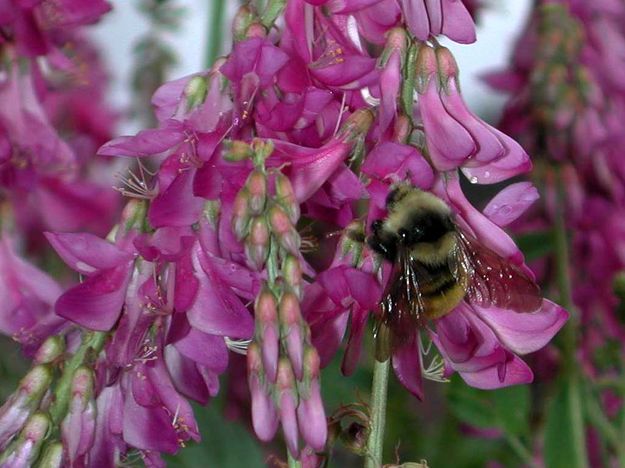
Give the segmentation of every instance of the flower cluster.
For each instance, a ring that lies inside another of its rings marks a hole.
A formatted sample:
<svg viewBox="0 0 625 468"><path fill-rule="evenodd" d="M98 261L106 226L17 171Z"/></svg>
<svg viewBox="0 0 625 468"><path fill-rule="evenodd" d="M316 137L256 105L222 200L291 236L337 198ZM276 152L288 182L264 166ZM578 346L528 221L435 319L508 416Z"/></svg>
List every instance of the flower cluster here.
<svg viewBox="0 0 625 468"><path fill-rule="evenodd" d="M83 27L94 22L111 8L106 1L42 1L28 2L10 1L1 8L0 19L1 34L0 98L3 104L0 113L0 202L2 213L0 268L2 272L0 319L0 332L9 335L32 351L48 334L58 331L60 324L51 307L62 290L45 274L18 257L18 252L43 252L47 245L42 235L43 230L66 231L87 230L103 235L111 228L119 202L118 197L111 190L110 166L102 159L96 160L94 151L111 137L117 118L105 102L105 86L107 79L97 52L84 36Z"/></svg>
<svg viewBox="0 0 625 468"><path fill-rule="evenodd" d="M539 2L522 37L517 44L514 63L508 71L491 75L488 81L499 89L513 92L515 96L507 106L501 128L515 136L539 158L540 169L535 176L546 192L545 202L540 210L535 210L533 217L515 227L520 230L548 227L561 209L572 236L571 270L573 285L573 298L581 313L583 347L581 354L586 372L591 376L608 376L618 371L605 358L618 349L622 352L625 333L619 306L618 281L625 268L623 253L625 234L620 221L625 215L625 181L622 158L625 142L622 130L625 101L621 76L625 66L620 52L625 44L625 7L618 2L600 1L591 3L565 0L554 2Z"/></svg>
<svg viewBox="0 0 625 468"><path fill-rule="evenodd" d="M69 365L59 366L57 359L43 359L32 371L59 374L54 399L42 396L41 386L24 381L0 414L9 428L0 440L7 457L37 457L43 422L61 423L61 433L45 440L44 457L58 456L60 441L64 460L111 465L139 454L148 466L161 466L160 453L172 453L199 434L188 398L205 404L219 389L217 376L228 367L228 350L246 354L254 429L261 440L271 440L281 424L290 455L315 462L310 450L323 451L328 433L320 394L319 370L335 356L350 325L342 371L349 374L357 366L368 319L378 317L378 307L390 269L363 244L371 222L384 216L386 198L394 183L404 181L438 196L453 209L456 224L503 260L532 277L517 246L502 228L517 219L537 197L536 189L524 182L508 185L480 212L465 198L460 181L463 173L474 185L501 182L531 169L529 157L516 142L476 117L463 103L456 64L449 50L437 44L435 36L442 33L459 42L473 42L476 28L462 1L386 0L291 0L284 2L269 1L263 13L242 6L233 24L235 44L230 55L217 61L211 69L163 85L152 97L158 126L102 145L99 155L135 158L137 169L126 176L124 194L131 198L120 223L105 240L90 234L48 233L47 238L65 262L85 279L63 293L55 303L56 314L90 331L66 335ZM414 333L414 339L394 351L392 364L400 381L414 394L422 398L422 377L441 380L456 370L469 385L488 389L532 381L532 371L519 356L542 348L564 324L568 313L545 299L536 311L528 313L464 301L452 312ZM321 237L338 230L344 233L330 262L303 233L307 226ZM144 161L155 155L160 165L152 178ZM278 29L272 23L284 5L284 25ZM441 353L423 362L432 345ZM309 448L300 452L300 437Z"/></svg>

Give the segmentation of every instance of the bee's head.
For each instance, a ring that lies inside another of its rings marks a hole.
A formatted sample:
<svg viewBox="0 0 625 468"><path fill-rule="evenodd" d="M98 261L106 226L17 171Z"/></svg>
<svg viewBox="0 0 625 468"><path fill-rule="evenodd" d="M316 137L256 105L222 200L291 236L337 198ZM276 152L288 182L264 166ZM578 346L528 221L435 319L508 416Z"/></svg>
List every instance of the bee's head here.
<svg viewBox="0 0 625 468"><path fill-rule="evenodd" d="M403 245L410 246L420 243L432 243L437 241L446 234L455 229L453 222L449 214L446 212L426 210L416 210L411 213L409 218L406 218L405 223L397 230L398 242Z"/></svg>

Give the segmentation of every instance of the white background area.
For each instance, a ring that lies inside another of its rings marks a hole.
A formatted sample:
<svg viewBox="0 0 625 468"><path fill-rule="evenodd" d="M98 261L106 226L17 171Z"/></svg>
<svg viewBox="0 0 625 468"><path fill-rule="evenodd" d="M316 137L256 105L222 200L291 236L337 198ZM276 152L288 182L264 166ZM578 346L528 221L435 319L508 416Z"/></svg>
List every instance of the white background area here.
<svg viewBox="0 0 625 468"><path fill-rule="evenodd" d="M480 81L479 77L486 72L501 69L506 66L512 45L523 26L531 4L531 0L487 0L487 6L482 10L478 23L477 43L469 45L460 45L443 41L454 53L461 71L461 81L464 98L472 110L491 119L496 117L507 97L496 94ZM141 35L146 33L148 26L147 22L137 9L138 1L120 0L111 0L113 8L93 30L93 37L101 46L113 82L110 90L113 103L119 110L127 109L131 101L130 76L133 60L133 46ZM177 0L176 4L184 7L185 11L180 30L175 33L167 33L165 38L178 55L178 65L171 71L170 80L204 69L203 61L206 54L207 30L214 0ZM231 0L224 30L227 32L238 1ZM120 129L121 134L137 130L133 124L126 122ZM229 40L224 46L225 51L230 49Z"/></svg>

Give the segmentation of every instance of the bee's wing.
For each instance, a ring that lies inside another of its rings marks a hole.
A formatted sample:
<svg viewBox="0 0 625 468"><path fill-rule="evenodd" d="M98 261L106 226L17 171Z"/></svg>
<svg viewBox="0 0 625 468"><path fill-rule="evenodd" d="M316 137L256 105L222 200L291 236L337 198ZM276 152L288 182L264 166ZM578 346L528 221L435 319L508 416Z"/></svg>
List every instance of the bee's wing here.
<svg viewBox="0 0 625 468"><path fill-rule="evenodd" d="M393 265L393 269L382 298L380 306L381 310L381 316L376 327L376 359L383 362L390 357L394 348L405 343L413 337L423 317L424 305L419 289L419 282L428 280L424 277L428 272L416 263L406 248L399 248L397 258Z"/></svg>
<svg viewBox="0 0 625 468"><path fill-rule="evenodd" d="M459 230L457 236L458 240L456 255L452 256L454 265L450 265L452 273L456 275L466 275L468 280L466 298L469 303L482 307L495 306L520 312L534 312L542 306L542 298L539 286L518 266L508 261L490 249L482 245L475 239Z"/></svg>

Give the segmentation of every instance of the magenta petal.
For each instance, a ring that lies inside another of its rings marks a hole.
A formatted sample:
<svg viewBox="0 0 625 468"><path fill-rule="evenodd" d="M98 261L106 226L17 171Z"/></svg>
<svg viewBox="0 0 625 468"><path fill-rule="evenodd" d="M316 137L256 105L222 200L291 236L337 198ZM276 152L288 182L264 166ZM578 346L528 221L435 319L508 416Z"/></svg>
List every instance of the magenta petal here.
<svg viewBox="0 0 625 468"><path fill-rule="evenodd" d="M351 375L356 369L361 353L362 342L364 335L365 328L369 314L367 310L358 309L351 312L350 332L344 356L342 361L341 368L342 373L347 376Z"/></svg>
<svg viewBox="0 0 625 468"><path fill-rule="evenodd" d="M476 143L477 151L472 156L472 160L477 162L486 163L499 158L505 155L506 149L499 140L496 133L492 132L492 128L486 124L473 114L467 107L459 91L456 87L454 78L448 81L448 90L441 93L441 99L445 108L450 115L464 126L466 130L470 133Z"/></svg>
<svg viewBox="0 0 625 468"><path fill-rule="evenodd" d="M429 21L430 27L430 31L431 35L435 36L441 34L443 26L443 19L442 0L425 0L425 4L427 9L427 17Z"/></svg>
<svg viewBox="0 0 625 468"><path fill-rule="evenodd" d="M470 227L479 241L503 257L510 260L519 265L523 263L523 256L515 243L506 233L472 205L465 197L463 193L457 178L448 178L446 189L449 201L462 218Z"/></svg>
<svg viewBox="0 0 625 468"><path fill-rule="evenodd" d="M553 302L544 299L541 309L532 313L521 313L492 307L484 308L473 306L475 313L485 322L489 325L500 340L510 350L519 354L525 354L533 352L545 346L564 325L569 317L568 312Z"/></svg>
<svg viewBox="0 0 625 468"><path fill-rule="evenodd" d="M475 25L472 17L461 0L440 0L442 5L443 17L442 33L454 41L464 44L474 43L476 39Z"/></svg>
<svg viewBox="0 0 625 468"><path fill-rule="evenodd" d="M430 25L428 15L425 5L424 0L403 0L402 5L406 22L410 31L419 40L424 41L428 39L430 35Z"/></svg>
<svg viewBox="0 0 625 468"><path fill-rule="evenodd" d="M203 206L203 199L193 195L193 183L195 171L190 170L186 170L179 173L163 193L161 193L151 202L148 214L148 218L152 226L157 228L167 226L189 226L197 222Z"/></svg>
<svg viewBox="0 0 625 468"><path fill-rule="evenodd" d="M310 395L308 399L301 399L297 411L298 426L302 436L308 445L317 451L323 451L327 437L327 423L320 390L320 385L318 380L311 381L309 391Z"/></svg>
<svg viewBox="0 0 625 468"><path fill-rule="evenodd" d="M312 196L328 179L338 168L350 150L351 145L345 143L340 140L336 139L322 147L314 150L283 142L276 141L276 152L280 157L280 163L290 162L289 175L298 202L302 203Z"/></svg>
<svg viewBox="0 0 625 468"><path fill-rule="evenodd" d="M188 83L196 74L192 74L175 80L169 81L160 86L154 93L152 97L151 102L154 108L157 119L161 122L165 121L174 115L183 97L183 93Z"/></svg>
<svg viewBox="0 0 625 468"><path fill-rule="evenodd" d="M126 291L132 271L129 263L112 269L103 271L88 278L83 282L65 292L57 301L55 307L56 313L62 317L72 320L80 325L93 330L106 331L112 328L117 320L125 302Z"/></svg>
<svg viewBox="0 0 625 468"><path fill-rule="evenodd" d="M294 396L290 390L286 390L281 392L279 399L279 411L280 419L286 444L289 451L293 457L297 458L299 453L298 443L299 435L296 413L296 408L297 404Z"/></svg>
<svg viewBox="0 0 625 468"><path fill-rule="evenodd" d="M194 361L186 357L177 351L174 346L171 345L164 348L164 357L167 369L177 390L185 396L205 405L208 401L210 396L207 386Z"/></svg>
<svg viewBox="0 0 625 468"><path fill-rule="evenodd" d="M188 334L174 343L176 349L183 355L217 373L221 373L226 370L228 362L228 351L225 343L223 337L207 334L191 328Z"/></svg>
<svg viewBox="0 0 625 468"><path fill-rule="evenodd" d="M96 271L113 268L131 260L133 255L120 249L115 245L94 235L86 233L56 233L46 232L45 235L49 242L66 264L75 270L86 275L90 275Z"/></svg>
<svg viewBox="0 0 625 468"><path fill-rule="evenodd" d="M385 132L388 127L394 118L397 110L397 100L399 95L401 83L401 57L399 51L394 51L391 56L380 77L381 98L380 117L380 121L379 126L380 132Z"/></svg>
<svg viewBox="0 0 625 468"><path fill-rule="evenodd" d="M145 407L138 404L131 395L127 395L124 402L123 435L125 442L134 447L145 450L155 450L172 454L177 452L179 448L177 435L172 426L171 421L171 417L166 410L160 407Z"/></svg>
<svg viewBox="0 0 625 468"><path fill-rule="evenodd" d="M338 62L332 62L327 65L319 62L310 64L310 70L312 75L327 86L332 87L339 87L349 89L360 88L372 84L379 75L380 71L376 70L376 59L360 55L344 55L342 61Z"/></svg>
<svg viewBox="0 0 625 468"><path fill-rule="evenodd" d="M519 182L510 185L501 190L488 204L483 210L483 214L493 222L499 226L503 227L513 222L520 216L540 197L537 189L529 182Z"/></svg>
<svg viewBox="0 0 625 468"><path fill-rule="evenodd" d="M504 365L503 369L499 366L492 366L476 372L459 372L464 381L469 385L476 388L487 390L495 389L513 385L531 383L533 380L533 373L526 363L514 354L509 354L509 360Z"/></svg>
<svg viewBox="0 0 625 468"><path fill-rule="evenodd" d="M392 362L393 368L398 379L413 395L422 400L424 396L423 391L423 384L421 372L420 351L418 345L417 336L408 343L400 347L393 352Z"/></svg>
<svg viewBox="0 0 625 468"><path fill-rule="evenodd" d="M252 421L254 430L260 440L268 443L274 436L277 430L279 423L278 415L271 397L264 392L261 387L257 376L250 376L250 382L251 404Z"/></svg>
<svg viewBox="0 0 625 468"><path fill-rule="evenodd" d="M365 173L383 180L388 179L393 182L402 181L409 177L413 184L423 189L430 189L434 181L434 174L432 169L424 158L414 146L407 145L391 142L383 142L374 148L368 155L362 167L362 171Z"/></svg>
<svg viewBox="0 0 625 468"><path fill-rule="evenodd" d="M136 136L122 136L110 141L102 146L97 153L98 155L105 156L145 157L160 154L170 149L183 142L186 137L181 123L174 121L168 121L168 125L162 128L142 130Z"/></svg>
<svg viewBox="0 0 625 468"><path fill-rule="evenodd" d="M434 166L440 171L455 169L476 152L476 145L470 133L457 121L450 115L444 107L437 89L436 78L432 77L425 93L421 95L419 107L425 129L427 146Z"/></svg>
<svg viewBox="0 0 625 468"><path fill-rule="evenodd" d="M463 172L472 183L487 184L491 184L503 181L517 175L529 172L532 168L532 163L528 155L518 143L506 135L494 128L489 126L490 130L495 133L506 149L506 154L501 158L479 167L466 167L462 168Z"/></svg>
<svg viewBox="0 0 625 468"><path fill-rule="evenodd" d="M240 338L249 338L253 332L253 320L251 314L234 293L215 273L213 269L206 261L202 261L202 266L199 265L200 261L195 256L194 263L196 270L196 276L199 282L199 287L195 302L187 313L189 321L193 327L208 334Z"/></svg>

